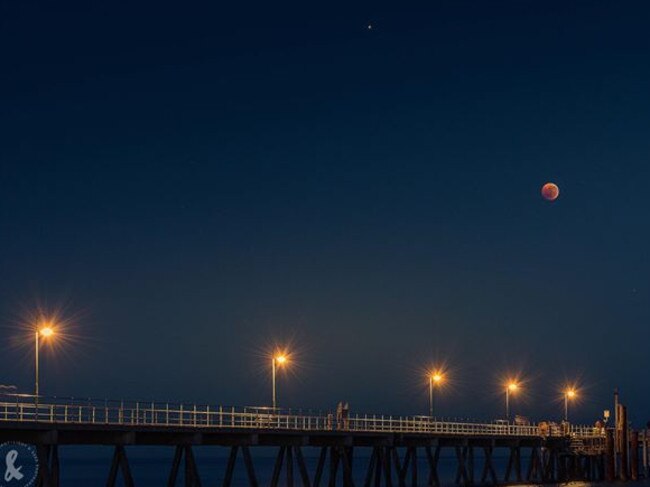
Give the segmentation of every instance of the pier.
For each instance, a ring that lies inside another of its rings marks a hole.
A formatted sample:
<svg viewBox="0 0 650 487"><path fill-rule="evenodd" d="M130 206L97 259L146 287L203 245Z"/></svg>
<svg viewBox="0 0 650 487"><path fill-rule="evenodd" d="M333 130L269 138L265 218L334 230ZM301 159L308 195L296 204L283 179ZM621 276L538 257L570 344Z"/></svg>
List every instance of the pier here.
<svg viewBox="0 0 650 487"><path fill-rule="evenodd" d="M114 449L112 462L107 467L107 486L115 486L119 475L126 486L136 486L128 461L126 446L163 445L171 447L167 486L174 486L182 475L185 486L201 486L201 475L195 460L193 447L217 444L230 450L224 466L224 487L232 485L236 462L244 461L248 486L260 486L255 468L254 453L255 447L275 447L277 452L270 486L313 487L342 485L353 486L352 463L366 461L364 486L439 487L438 462L442 452L454 455L456 462L456 484L461 486L564 482L572 480L596 481L615 478L638 478L647 473L647 440L644 432L629 432L622 443L620 434L618 452L629 451L629 455L613 454L614 430L602 427L561 424L518 424L502 421L484 423L440 420L427 416L397 416L355 414L344 417L330 413L250 407L242 408L148 402L42 399L37 404L18 396L0 403L0 442L17 441L35 445L40 465L39 486L59 486L59 445L111 445ZM314 470L307 469L303 449L307 447L318 448L318 462ZM507 452L508 460L505 468L499 469L493 460L496 450ZM365 448L366 454L355 459L355 452ZM417 459L425 459L426 469L422 470Z"/></svg>

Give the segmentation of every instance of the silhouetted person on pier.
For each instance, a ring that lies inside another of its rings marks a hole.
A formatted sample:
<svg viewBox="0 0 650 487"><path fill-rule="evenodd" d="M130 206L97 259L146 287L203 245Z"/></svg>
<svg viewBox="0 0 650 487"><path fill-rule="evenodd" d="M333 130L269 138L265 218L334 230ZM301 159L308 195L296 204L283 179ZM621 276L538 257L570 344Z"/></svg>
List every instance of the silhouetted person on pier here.
<svg viewBox="0 0 650 487"><path fill-rule="evenodd" d="M342 407L342 421L343 423L342 428L346 430L349 429L349 403L345 402Z"/></svg>

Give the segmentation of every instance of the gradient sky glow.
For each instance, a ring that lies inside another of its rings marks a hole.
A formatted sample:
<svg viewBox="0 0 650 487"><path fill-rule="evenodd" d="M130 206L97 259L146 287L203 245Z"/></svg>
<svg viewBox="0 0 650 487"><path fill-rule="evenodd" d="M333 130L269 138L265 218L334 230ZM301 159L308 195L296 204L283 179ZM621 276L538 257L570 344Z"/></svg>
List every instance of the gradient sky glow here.
<svg viewBox="0 0 650 487"><path fill-rule="evenodd" d="M31 349L11 347L15 323L38 305L64 310L78 339L43 357L42 391L46 394L192 400L236 405L269 404L271 391L266 350L292 339L297 350L295 366L278 380L280 405L329 408L346 399L354 412L427 413L427 384L422 369L435 361L448 363L450 382L435 406L441 414L490 418L504 411L500 378L520 370L526 380L512 410L538 419L562 416L560 391L565 379L580 378L585 395L574 416L591 422L608 404L617 384L637 426L650 418L647 377L650 335L650 192L650 70L647 2L453 1L421 3L237 4L227 5L76 3L2 2L0 9L0 315L5 325L0 382L32 388ZM556 202L543 201L539 190L547 180L559 184L561 195Z"/></svg>

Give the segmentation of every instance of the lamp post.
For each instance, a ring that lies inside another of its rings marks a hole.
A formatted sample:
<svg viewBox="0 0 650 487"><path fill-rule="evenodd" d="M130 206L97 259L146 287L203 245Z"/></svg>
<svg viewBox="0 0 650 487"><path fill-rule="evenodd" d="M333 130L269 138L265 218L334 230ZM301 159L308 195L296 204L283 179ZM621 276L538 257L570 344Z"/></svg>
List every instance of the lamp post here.
<svg viewBox="0 0 650 487"><path fill-rule="evenodd" d="M277 407L276 384L276 368L283 365L287 362L287 358L285 354L280 354L273 356L272 361L272 404L274 412Z"/></svg>
<svg viewBox="0 0 650 487"><path fill-rule="evenodd" d="M439 372L435 372L430 374L429 379L429 415L432 419L434 416L434 386L440 385L444 379L444 376Z"/></svg>
<svg viewBox="0 0 650 487"><path fill-rule="evenodd" d="M510 418L510 394L516 392L519 388L519 384L511 380L507 385L505 391L505 400L506 414L506 418L509 422Z"/></svg>
<svg viewBox="0 0 650 487"><path fill-rule="evenodd" d="M564 421L568 423L568 406L569 400L571 400L575 398L577 394L576 390L571 388L570 388L565 390L564 397Z"/></svg>
<svg viewBox="0 0 650 487"><path fill-rule="evenodd" d="M38 418L39 396L39 356L40 342L39 338L42 336L45 340L55 334L54 329L48 326L43 326L45 327L40 328L35 331L35 399L35 417Z"/></svg>

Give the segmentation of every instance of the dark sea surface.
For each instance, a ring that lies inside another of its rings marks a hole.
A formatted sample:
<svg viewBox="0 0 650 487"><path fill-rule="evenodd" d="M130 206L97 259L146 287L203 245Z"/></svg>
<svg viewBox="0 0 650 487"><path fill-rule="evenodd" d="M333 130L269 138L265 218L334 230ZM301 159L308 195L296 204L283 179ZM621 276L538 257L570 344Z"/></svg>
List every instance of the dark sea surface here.
<svg viewBox="0 0 650 487"><path fill-rule="evenodd" d="M61 486L105 486L111 463L113 452L112 447L90 447L66 446L60 448ZM142 487L166 486L174 453L173 447L140 447L127 447L127 455L136 486ZM229 449L222 447L195 447L194 452L203 486L214 486L221 485L225 471ZM251 450L257 478L260 486L269 486L277 449L258 447ZM438 474L443 485L453 486L457 463L452 451L442 452L438 466ZM356 486L363 485L369 460L370 450L358 448L354 453L353 474ZM238 487L248 486L248 481L241 452L239 452L232 485ZM320 451L315 448L304 447L303 452L312 480ZM423 456L418 462L419 485L426 485L428 470L426 460ZM494 454L495 467L499 476L503 476L507 459L506 453L500 454ZM616 483L617 486L650 486L650 481L637 481L639 482ZM475 459L475 476L479 476L483 465L482 457L478 454ZM294 485L298 487L300 483L298 468L294 466ZM181 465L176 485L183 486L183 465ZM585 487L591 484L584 482L573 482L564 485L571 485L577 487ZM327 486L327 462L320 485ZM283 468L280 485L286 485L286 472ZM522 455L522 470L525 476L527 463ZM602 482L598 486L606 487L613 484ZM122 485L121 472L118 479L118 485ZM336 485L342 485L341 478Z"/></svg>

